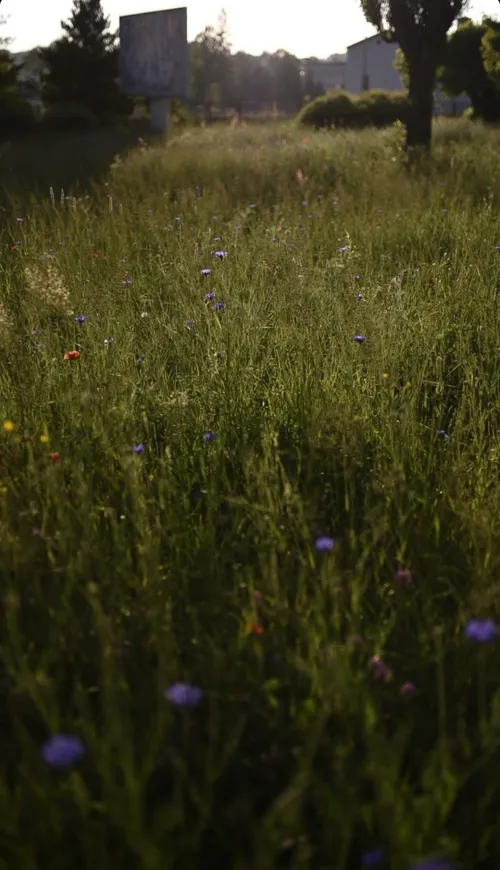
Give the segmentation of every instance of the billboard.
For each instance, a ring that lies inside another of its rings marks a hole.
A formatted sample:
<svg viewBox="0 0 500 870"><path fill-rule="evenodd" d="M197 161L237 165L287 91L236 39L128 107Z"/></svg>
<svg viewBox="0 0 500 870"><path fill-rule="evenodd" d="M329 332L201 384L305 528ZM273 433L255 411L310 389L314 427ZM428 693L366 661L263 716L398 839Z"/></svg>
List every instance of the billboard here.
<svg viewBox="0 0 500 870"><path fill-rule="evenodd" d="M159 98L175 98L188 100L188 53L187 30L187 7L175 9L129 15L120 17L120 86L123 93L128 96Z"/></svg>

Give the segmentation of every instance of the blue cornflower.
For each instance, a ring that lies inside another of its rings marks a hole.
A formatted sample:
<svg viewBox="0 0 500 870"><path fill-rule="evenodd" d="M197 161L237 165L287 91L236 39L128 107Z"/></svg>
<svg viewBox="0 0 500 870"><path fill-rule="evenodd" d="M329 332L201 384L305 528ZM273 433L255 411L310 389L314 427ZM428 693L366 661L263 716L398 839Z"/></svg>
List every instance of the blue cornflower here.
<svg viewBox="0 0 500 870"><path fill-rule="evenodd" d="M206 294L204 298L205 301L210 301L214 299L215 299L216 294L214 292L210 292Z"/></svg>
<svg viewBox="0 0 500 870"><path fill-rule="evenodd" d="M334 544L334 540L332 538L325 536L321 536L316 539L315 546L316 550L323 552L324 551L329 551L333 548Z"/></svg>
<svg viewBox="0 0 500 870"><path fill-rule="evenodd" d="M52 767L60 769L67 767L82 759L85 753L84 746L79 738L71 735L59 734L49 739L42 747L41 754L44 760Z"/></svg>
<svg viewBox="0 0 500 870"><path fill-rule="evenodd" d="M224 309L224 302L220 301L214 304L213 308L215 311L219 311Z"/></svg>
<svg viewBox="0 0 500 870"><path fill-rule="evenodd" d="M209 431L205 433L203 437L205 442L208 443L214 441L217 437L215 433L211 431Z"/></svg>
<svg viewBox="0 0 500 870"><path fill-rule="evenodd" d="M145 449L143 444L141 443L137 443L139 444L134 445L132 449L134 453L138 454L139 453L143 453Z"/></svg>
<svg viewBox="0 0 500 870"><path fill-rule="evenodd" d="M24 220L25 219L21 217L17 217L16 220L18 222L23 222Z"/></svg>
<svg viewBox="0 0 500 870"><path fill-rule="evenodd" d="M465 636L470 639L480 642L487 642L493 640L497 634L497 628L493 620L489 619L481 620L475 619L471 619L467 624L464 631Z"/></svg>
<svg viewBox="0 0 500 870"><path fill-rule="evenodd" d="M165 696L170 702L176 706L186 707L195 707L201 702L203 695L203 691L199 688L186 683L175 683L164 692Z"/></svg>
<svg viewBox="0 0 500 870"><path fill-rule="evenodd" d="M215 251L213 252L217 258L221 260L227 257L227 251Z"/></svg>
<svg viewBox="0 0 500 870"><path fill-rule="evenodd" d="M200 270L200 274L204 276L207 276L211 274L212 272L213 271L209 268L205 268Z"/></svg>
<svg viewBox="0 0 500 870"><path fill-rule="evenodd" d="M366 340L365 336L360 334L361 335L358 335L354 336L354 341L359 344L362 343L364 343Z"/></svg>
<svg viewBox="0 0 500 870"><path fill-rule="evenodd" d="M83 324L85 321L86 323L87 317L84 315L78 315L80 316L75 316L74 321L80 324Z"/></svg>
<svg viewBox="0 0 500 870"><path fill-rule="evenodd" d="M369 850L363 853L362 858L362 868L368 868L375 867L382 862L385 856L384 850L380 848L374 848L376 849Z"/></svg>
<svg viewBox="0 0 500 870"><path fill-rule="evenodd" d="M439 429L436 434L437 434L438 437L442 439L446 439L447 438L447 434L445 430L443 429Z"/></svg>

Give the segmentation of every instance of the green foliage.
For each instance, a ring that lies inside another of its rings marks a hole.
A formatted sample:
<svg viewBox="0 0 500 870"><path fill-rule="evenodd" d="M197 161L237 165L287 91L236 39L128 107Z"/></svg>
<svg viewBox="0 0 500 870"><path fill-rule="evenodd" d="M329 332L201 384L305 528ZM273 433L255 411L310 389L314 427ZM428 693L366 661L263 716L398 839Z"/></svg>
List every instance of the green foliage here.
<svg viewBox="0 0 500 870"><path fill-rule="evenodd" d="M10 870L127 870L328 868L346 870L367 866L363 851L384 848L387 866L405 870L439 854L450 867L500 868L499 808L500 659L496 642L479 645L463 636L470 617L500 619L500 382L498 280L499 132L481 124L437 121L428 175L409 173L393 158L394 130L340 131L309 136L292 124L182 133L165 147L137 150L86 200L32 199L25 210L11 202L0 227L2 259L0 371L0 563L2 567L0 622L0 799L3 863ZM52 771L39 751L55 732L75 734L86 748L79 765ZM178 680L199 685L204 694L200 708L176 709L163 693ZM331 552L315 551L318 534L335 538ZM74 137L58 137L61 155L74 147ZM229 253L220 263L211 252L216 245ZM226 305L216 313L207 292ZM69 349L79 349L80 359L63 360Z"/></svg>
<svg viewBox="0 0 500 870"><path fill-rule="evenodd" d="M482 52L484 67L486 71L499 87L500 85L500 22L486 17L483 21L483 26L485 30L482 41Z"/></svg>
<svg viewBox="0 0 500 870"><path fill-rule="evenodd" d="M61 102L54 105L47 110L44 115L41 122L42 127L49 130L69 130L88 129L99 125L99 121L97 117L87 106L77 103L68 102L64 103Z"/></svg>
<svg viewBox="0 0 500 870"><path fill-rule="evenodd" d="M27 102L20 99L10 102L0 103L0 135L19 132L21 133L34 131L38 123L32 106Z"/></svg>
<svg viewBox="0 0 500 870"><path fill-rule="evenodd" d="M73 10L69 22L61 24L67 35L47 48L39 49L39 56L49 68L43 79L43 100L49 107L59 103L77 103L85 106L103 121L117 115L128 115L132 109L132 102L121 94L117 83L118 71L118 50L116 45L117 35L109 32L109 20L105 18L100 0L73 0Z"/></svg>
<svg viewBox="0 0 500 870"><path fill-rule="evenodd" d="M483 59L483 46L486 42L489 46L489 57L493 59L493 46L488 41L488 33L491 34L486 21L481 24L475 24L469 19L463 19L457 28L448 38L442 66L438 72L438 79L445 93L455 97L465 92L471 101L475 117L488 121L497 121L500 117L500 87L486 69Z"/></svg>
<svg viewBox="0 0 500 870"><path fill-rule="evenodd" d="M358 95L352 95L342 91L333 91L306 104L297 116L298 123L319 128L334 126L344 128L380 127L392 125L397 121L407 122L409 107L408 97L405 93L391 92L380 90L374 90Z"/></svg>

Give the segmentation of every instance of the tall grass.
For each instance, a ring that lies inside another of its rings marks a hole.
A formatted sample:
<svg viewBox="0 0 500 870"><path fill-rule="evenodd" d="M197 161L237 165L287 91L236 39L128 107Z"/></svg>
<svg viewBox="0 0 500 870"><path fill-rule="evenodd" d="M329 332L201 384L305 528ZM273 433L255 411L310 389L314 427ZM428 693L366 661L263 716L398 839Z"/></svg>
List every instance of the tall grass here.
<svg viewBox="0 0 500 870"><path fill-rule="evenodd" d="M478 643L464 634L470 619L498 619L500 551L499 135L478 125L440 123L432 165L425 175L402 168L397 131L305 135L290 124L181 134L165 148L139 150L113 168L106 185L72 201L34 198L25 212L13 206L2 239L0 546L3 603L0 638L0 853L6 869L203 868L344 870L375 865L397 870L440 855L448 865L479 870L500 866L498 763L500 759L500 667L496 642ZM42 755L48 740L61 732L79 738L85 757L61 771ZM201 703L179 707L166 692L179 681L202 689ZM316 548L324 535L335 542L329 551Z"/></svg>

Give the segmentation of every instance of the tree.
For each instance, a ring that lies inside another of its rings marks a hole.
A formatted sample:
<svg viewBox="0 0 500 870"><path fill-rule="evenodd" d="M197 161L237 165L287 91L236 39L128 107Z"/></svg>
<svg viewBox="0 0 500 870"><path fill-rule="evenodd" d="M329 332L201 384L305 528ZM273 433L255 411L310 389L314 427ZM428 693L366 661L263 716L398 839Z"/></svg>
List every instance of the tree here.
<svg viewBox="0 0 500 870"><path fill-rule="evenodd" d="M485 71L492 79L496 84L500 85L500 22L494 20L490 18L484 18L483 23L485 30L482 41L482 55Z"/></svg>
<svg viewBox="0 0 500 870"><path fill-rule="evenodd" d="M475 116L489 122L497 121L500 117L500 82L496 82L486 69L483 57L483 43L486 35L496 34L488 28L487 20L480 24L473 23L471 19L461 19L456 30L448 38L441 68L438 71L438 80L445 93L452 97L465 93L470 99ZM492 65L500 63L500 55L498 51L494 51L490 41L488 45L489 57Z"/></svg>
<svg viewBox="0 0 500 870"><path fill-rule="evenodd" d="M399 43L408 65L410 111L407 127L406 145L408 149L417 148L430 149L435 85L438 66L442 61L445 49L448 30L467 4L467 0L360 0L365 17L387 41Z"/></svg>
<svg viewBox="0 0 500 870"><path fill-rule="evenodd" d="M18 72L17 68L14 64L10 53L6 48L13 40L8 37L0 37L0 107L9 106L20 101L20 92L18 84ZM6 22L6 18L0 18L0 25L3 26Z"/></svg>
<svg viewBox="0 0 500 870"><path fill-rule="evenodd" d="M131 102L120 93L118 83L119 72L117 34L109 31L109 20L105 17L100 0L73 0L73 7L70 19L67 23L61 21L61 26L67 35L46 48L38 50L39 57L46 65L48 70L43 77L43 100L49 105L60 103L77 103L91 110L99 119L104 120L116 114L127 113L131 110Z"/></svg>
<svg viewBox="0 0 500 870"><path fill-rule="evenodd" d="M197 35L194 41L190 46L190 63L191 95L195 104L203 104L208 118L213 103L217 102L226 107L231 101L231 87L232 83L231 68L231 47L228 39L227 20L226 14L223 9L219 16L217 27L206 26L202 32Z"/></svg>

